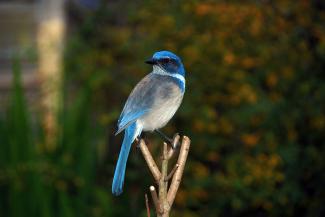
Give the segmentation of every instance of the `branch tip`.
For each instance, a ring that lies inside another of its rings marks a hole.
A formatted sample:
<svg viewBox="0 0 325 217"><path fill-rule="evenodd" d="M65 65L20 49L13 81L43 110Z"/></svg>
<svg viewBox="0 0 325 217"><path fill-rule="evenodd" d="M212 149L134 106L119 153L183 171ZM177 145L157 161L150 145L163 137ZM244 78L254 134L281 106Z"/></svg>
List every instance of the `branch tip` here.
<svg viewBox="0 0 325 217"><path fill-rule="evenodd" d="M145 194L145 201L147 212L147 217L150 217L150 211L149 202L147 194Z"/></svg>
<svg viewBox="0 0 325 217"><path fill-rule="evenodd" d="M150 189L152 199L157 213L161 213L161 209L157 193L154 186L150 186L149 190Z"/></svg>
<svg viewBox="0 0 325 217"><path fill-rule="evenodd" d="M168 143L164 142L163 151L163 159L166 160L168 159L168 149L167 144Z"/></svg>
<svg viewBox="0 0 325 217"><path fill-rule="evenodd" d="M179 144L180 137L178 133L177 132L174 136L172 146L173 149L176 149Z"/></svg>

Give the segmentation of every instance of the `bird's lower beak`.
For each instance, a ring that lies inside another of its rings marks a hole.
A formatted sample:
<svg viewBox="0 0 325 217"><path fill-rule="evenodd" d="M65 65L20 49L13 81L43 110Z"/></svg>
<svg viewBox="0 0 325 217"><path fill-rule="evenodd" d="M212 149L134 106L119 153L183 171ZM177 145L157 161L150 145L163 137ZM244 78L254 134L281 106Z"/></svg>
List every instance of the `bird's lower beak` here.
<svg viewBox="0 0 325 217"><path fill-rule="evenodd" d="M150 59L145 61L145 63L153 65L157 63L158 62L154 59L152 58Z"/></svg>

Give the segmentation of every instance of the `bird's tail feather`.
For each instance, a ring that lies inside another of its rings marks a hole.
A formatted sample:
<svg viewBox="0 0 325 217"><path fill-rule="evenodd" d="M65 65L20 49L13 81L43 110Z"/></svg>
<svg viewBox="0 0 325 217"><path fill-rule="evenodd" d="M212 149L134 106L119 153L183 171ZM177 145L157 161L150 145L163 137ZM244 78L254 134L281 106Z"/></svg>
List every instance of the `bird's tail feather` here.
<svg viewBox="0 0 325 217"><path fill-rule="evenodd" d="M131 146L136 137L141 134L142 128L140 125L135 122L125 129L125 132L124 137L119 156L115 170L112 186L112 193L117 196L121 194L123 191L123 187L125 175L126 165Z"/></svg>

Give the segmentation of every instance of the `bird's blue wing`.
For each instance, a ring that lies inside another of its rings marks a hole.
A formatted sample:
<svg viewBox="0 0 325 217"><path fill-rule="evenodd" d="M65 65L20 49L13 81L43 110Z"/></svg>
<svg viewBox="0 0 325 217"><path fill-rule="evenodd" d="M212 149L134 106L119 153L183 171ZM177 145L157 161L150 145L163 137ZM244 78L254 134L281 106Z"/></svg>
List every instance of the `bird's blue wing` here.
<svg viewBox="0 0 325 217"><path fill-rule="evenodd" d="M133 123L140 117L144 115L148 110L143 110L133 113L129 113L122 117L123 113L118 121L118 129L116 133L114 134L116 135L118 134Z"/></svg>

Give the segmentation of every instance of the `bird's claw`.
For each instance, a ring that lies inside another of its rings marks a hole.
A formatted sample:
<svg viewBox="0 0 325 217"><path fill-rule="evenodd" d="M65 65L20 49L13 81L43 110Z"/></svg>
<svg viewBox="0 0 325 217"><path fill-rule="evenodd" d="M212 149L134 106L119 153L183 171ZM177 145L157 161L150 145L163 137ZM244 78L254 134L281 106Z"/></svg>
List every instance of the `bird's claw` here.
<svg viewBox="0 0 325 217"><path fill-rule="evenodd" d="M139 149L140 147L140 142L142 138L140 137L142 136L137 136L135 139L136 144L136 148Z"/></svg>
<svg viewBox="0 0 325 217"><path fill-rule="evenodd" d="M175 149L178 147L180 143L179 144L180 137L178 133L175 133L171 142L170 143L172 148Z"/></svg>

